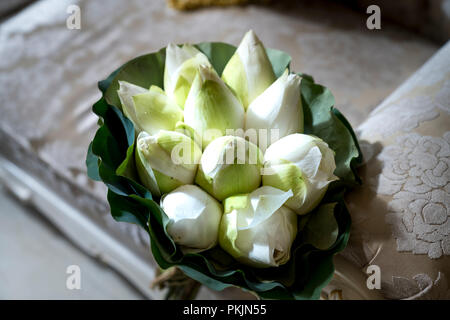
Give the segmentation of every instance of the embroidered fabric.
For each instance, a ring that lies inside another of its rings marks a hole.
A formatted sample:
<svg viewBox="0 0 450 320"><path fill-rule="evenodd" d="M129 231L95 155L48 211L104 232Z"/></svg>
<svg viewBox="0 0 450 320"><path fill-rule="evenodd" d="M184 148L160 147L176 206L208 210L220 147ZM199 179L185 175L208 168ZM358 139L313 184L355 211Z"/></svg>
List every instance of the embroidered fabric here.
<svg viewBox="0 0 450 320"><path fill-rule="evenodd" d="M393 197L388 206L388 213L385 220L392 225L393 234L397 241L397 250L401 252L410 251L416 254L427 254L431 258L438 258L443 254L450 255L450 143L450 130L441 137L421 136L416 133L412 133L398 137L395 144L385 148L378 157L385 164L379 178L378 193L382 195L389 195Z"/></svg>
<svg viewBox="0 0 450 320"><path fill-rule="evenodd" d="M379 265L383 273L391 276L382 282L382 292L386 298L401 299L417 299L440 298L448 299L448 277L450 267L450 183L450 42L422 67L372 112L366 121L359 126L358 133L361 140L366 165L361 171L366 185L354 197L350 197L350 209L354 223L354 230L349 246L342 255L362 268L372 263ZM360 206L364 201L371 204L369 210Z"/></svg>
<svg viewBox="0 0 450 320"><path fill-rule="evenodd" d="M450 289L445 274L439 272L435 280L432 279L429 275L421 273L416 275L411 279L403 277L392 277L392 284L384 284L388 287L382 290L385 292L387 298L392 299L417 300L450 300Z"/></svg>

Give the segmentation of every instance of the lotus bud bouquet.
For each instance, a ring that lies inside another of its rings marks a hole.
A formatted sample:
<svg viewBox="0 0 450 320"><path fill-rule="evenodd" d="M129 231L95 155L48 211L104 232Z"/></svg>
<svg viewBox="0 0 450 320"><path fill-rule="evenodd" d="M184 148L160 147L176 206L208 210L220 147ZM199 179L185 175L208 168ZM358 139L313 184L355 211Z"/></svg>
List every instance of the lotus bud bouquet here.
<svg viewBox="0 0 450 320"><path fill-rule="evenodd" d="M98 82L103 96L92 108L99 117L99 128L89 148L86 162L89 176L106 184L112 216L118 221L138 224L148 232L152 255L163 270L175 266L187 276L215 290L236 286L254 293L260 298L279 299L316 299L333 274L333 255L345 248L349 236L350 218L344 202L345 192L361 183L355 169L363 161L352 127L334 106L334 98L328 89L314 82L311 76L290 71L290 56L281 51L265 48L253 31L248 31L237 48L226 43L171 44L157 52L137 57L117 69L105 80Z"/></svg>

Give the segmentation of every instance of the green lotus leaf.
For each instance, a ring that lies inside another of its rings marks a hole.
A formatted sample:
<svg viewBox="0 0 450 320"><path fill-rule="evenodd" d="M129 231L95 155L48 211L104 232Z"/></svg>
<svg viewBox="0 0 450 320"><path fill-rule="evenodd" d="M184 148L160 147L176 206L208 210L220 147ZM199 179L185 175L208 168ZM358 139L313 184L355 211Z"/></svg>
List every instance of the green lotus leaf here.
<svg viewBox="0 0 450 320"><path fill-rule="evenodd" d="M334 209L337 203L326 203L328 204L321 205L308 215L307 220L303 229L303 238L306 243L310 243L318 249L325 250L332 246L335 242L337 238L338 234L338 225L336 220L334 216Z"/></svg>

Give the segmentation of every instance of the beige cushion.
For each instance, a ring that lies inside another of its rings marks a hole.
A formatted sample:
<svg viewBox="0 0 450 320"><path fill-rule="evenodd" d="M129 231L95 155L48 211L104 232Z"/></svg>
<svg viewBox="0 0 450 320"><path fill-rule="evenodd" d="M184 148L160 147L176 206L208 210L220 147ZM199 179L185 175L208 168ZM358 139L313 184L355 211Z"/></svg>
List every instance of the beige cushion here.
<svg viewBox="0 0 450 320"><path fill-rule="evenodd" d="M437 298L450 298L449 282L450 275L450 42L370 114L368 119L357 129L366 164L359 170L365 185L349 195L347 199L353 223L349 245L341 255L364 273L368 265L374 264L380 266L381 276L381 293L384 298L409 298L414 299ZM366 286L365 280L357 285L361 287Z"/></svg>

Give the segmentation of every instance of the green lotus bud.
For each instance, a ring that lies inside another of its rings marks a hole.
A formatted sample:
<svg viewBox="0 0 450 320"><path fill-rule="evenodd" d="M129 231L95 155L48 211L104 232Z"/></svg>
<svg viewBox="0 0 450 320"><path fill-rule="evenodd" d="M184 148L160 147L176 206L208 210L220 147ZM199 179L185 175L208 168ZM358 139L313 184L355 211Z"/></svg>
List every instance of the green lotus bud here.
<svg viewBox="0 0 450 320"><path fill-rule="evenodd" d="M213 69L205 66L200 66L196 77L193 83L185 104L184 115L184 122L191 127L202 136L203 148L216 138L225 135L227 129L242 129L244 125L244 108L225 83L221 80Z"/></svg>
<svg viewBox="0 0 450 320"><path fill-rule="evenodd" d="M232 196L224 200L224 211L219 232L219 242L221 247L240 262L257 268L276 267L286 263L290 258L290 250L297 233L297 215L291 210L283 205L288 198L292 196L292 191L285 192L272 187L264 186L248 194Z"/></svg>
<svg viewBox="0 0 450 320"><path fill-rule="evenodd" d="M206 56L193 46L188 44L183 45L181 48L173 44L169 44L166 49L166 55L164 75L164 87L165 91L180 107L184 108L185 101L187 97L192 83L196 75L199 65L212 66Z"/></svg>
<svg viewBox="0 0 450 320"><path fill-rule="evenodd" d="M257 130L258 136L258 146L264 151L267 146L279 139L290 134L303 132L303 112L300 91L301 77L295 74L289 74L287 68L282 76L278 79L251 103L247 110L245 128ZM276 135L273 135L274 130L278 130Z"/></svg>
<svg viewBox="0 0 450 320"><path fill-rule="evenodd" d="M132 121L137 132L143 131L138 124L134 103L132 96L148 92L149 90L125 81L118 81L119 85L119 90L117 90L118 96L121 103L123 114Z"/></svg>
<svg viewBox="0 0 450 320"><path fill-rule="evenodd" d="M325 193L330 182L339 179L333 173L336 168L334 153L323 140L313 136L302 134L292 134L280 139L268 147L264 155L265 166L262 180L264 185L272 186L286 191L291 189L294 195L287 201L285 205L293 210L298 214L305 214L309 212L319 204Z"/></svg>
<svg viewBox="0 0 450 320"><path fill-rule="evenodd" d="M217 139L210 143L203 153L195 181L199 185L217 199L222 200L230 196L242 193L248 193L260 186L261 180L260 170L262 169L263 154L256 145L240 137L232 136L225 136Z"/></svg>
<svg viewBox="0 0 450 320"><path fill-rule="evenodd" d="M197 144L191 139L183 134L176 132L161 130L155 135L150 135L144 131L139 134L136 143L136 155L135 155L137 171L142 183L157 197L169 192L182 185L193 183L201 155L201 150Z"/></svg>
<svg viewBox="0 0 450 320"><path fill-rule="evenodd" d="M145 131L151 134L155 134L162 130L174 130L176 123L183 119L183 110L172 100L166 96L165 92L159 87L152 85L149 90L143 88L124 81L119 81L119 86L118 95L122 105L123 112L133 123L137 133Z"/></svg>
<svg viewBox="0 0 450 320"><path fill-rule="evenodd" d="M175 127L175 131L179 132L189 137L195 142L196 142L199 147L201 148L202 144L202 140L201 137L194 129L183 122L182 123L181 121L177 123Z"/></svg>
<svg viewBox="0 0 450 320"><path fill-rule="evenodd" d="M274 82L276 78L272 66L262 42L258 39L254 32L250 30L245 35L235 53L226 65L221 78L232 88L242 103L246 110L248 105L267 88Z"/></svg>
<svg viewBox="0 0 450 320"><path fill-rule="evenodd" d="M222 206L219 202L196 185L184 185L163 196L161 200L161 206L164 211L170 220L167 226L167 231L175 243L181 245L184 252L198 252L209 249L216 245L218 241L218 231L223 211Z"/></svg>
<svg viewBox="0 0 450 320"><path fill-rule="evenodd" d="M139 94L132 97L134 103L137 120L137 122L142 129L152 135L157 133L161 130L174 130L176 123L183 119L183 111L177 104L167 97L163 90L156 86L151 86L150 90L146 93Z"/></svg>

